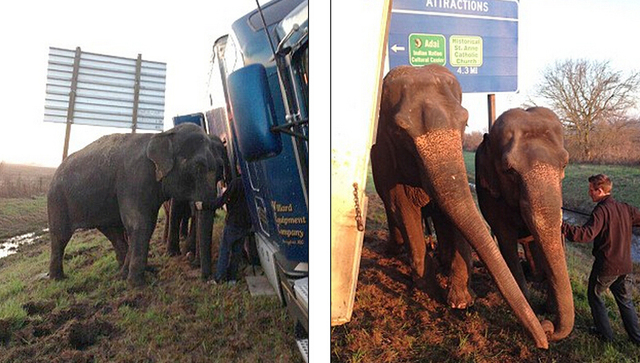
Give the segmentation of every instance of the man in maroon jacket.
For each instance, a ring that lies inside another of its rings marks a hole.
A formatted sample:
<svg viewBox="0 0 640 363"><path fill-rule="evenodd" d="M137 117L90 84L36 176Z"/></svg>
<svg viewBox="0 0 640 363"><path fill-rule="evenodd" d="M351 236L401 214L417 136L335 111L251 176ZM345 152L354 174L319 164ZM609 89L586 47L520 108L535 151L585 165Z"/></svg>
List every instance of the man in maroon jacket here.
<svg viewBox="0 0 640 363"><path fill-rule="evenodd" d="M595 333L599 334L604 341L613 341L613 334L607 314L606 308L601 296L607 289L611 291L617 303L625 329L631 340L636 344L640 344L640 331L637 314L632 299L632 278L631 239L633 226L640 226L640 211L636 208L625 203L616 201L611 195L612 182L605 174L600 174L589 177L589 195L593 201L598 203L593 210L589 219L583 226L571 226L563 221L562 232L569 240L577 242L589 242L593 239L593 248L592 253L595 258L589 279L588 288L588 299L595 325Z"/></svg>

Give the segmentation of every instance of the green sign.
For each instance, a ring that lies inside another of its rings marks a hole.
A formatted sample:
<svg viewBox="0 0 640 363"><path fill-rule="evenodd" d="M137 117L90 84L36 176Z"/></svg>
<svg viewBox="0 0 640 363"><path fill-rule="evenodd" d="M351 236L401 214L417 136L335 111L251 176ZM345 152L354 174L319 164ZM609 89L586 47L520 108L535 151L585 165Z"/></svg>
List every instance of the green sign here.
<svg viewBox="0 0 640 363"><path fill-rule="evenodd" d="M414 33L409 35L409 53L410 57L409 61L412 66L420 66L430 64L438 64L444 66L446 63L446 40L444 35L423 34L418 34Z"/></svg>
<svg viewBox="0 0 640 363"><path fill-rule="evenodd" d="M483 39L478 36L469 36L453 35L449 37L450 55L450 65L456 67L480 67L483 63Z"/></svg>

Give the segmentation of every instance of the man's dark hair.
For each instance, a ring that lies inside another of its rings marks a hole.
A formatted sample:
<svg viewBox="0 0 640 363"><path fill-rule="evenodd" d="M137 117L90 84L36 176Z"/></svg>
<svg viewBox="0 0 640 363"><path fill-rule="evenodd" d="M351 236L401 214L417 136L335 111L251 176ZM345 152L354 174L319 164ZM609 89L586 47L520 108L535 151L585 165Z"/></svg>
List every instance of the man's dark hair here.
<svg viewBox="0 0 640 363"><path fill-rule="evenodd" d="M594 189L599 189L601 188L607 195L611 192L613 184L609 177L607 175L603 174L596 174L598 175L593 175L588 178L589 183L593 185Z"/></svg>

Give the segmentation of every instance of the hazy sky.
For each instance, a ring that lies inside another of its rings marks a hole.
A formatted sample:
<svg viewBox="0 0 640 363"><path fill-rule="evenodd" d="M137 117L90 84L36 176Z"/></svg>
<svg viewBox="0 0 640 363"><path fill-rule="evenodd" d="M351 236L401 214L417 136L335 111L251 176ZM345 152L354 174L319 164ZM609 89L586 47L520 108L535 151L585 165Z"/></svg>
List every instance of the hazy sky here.
<svg viewBox="0 0 640 363"><path fill-rule="evenodd" d="M165 129L170 124L172 116L202 111L213 43L219 37L228 33L231 22L255 8L255 0L158 2L117 0L96 2L55 1L13 2L10 11L4 7L0 14L0 141L0 161L58 166L62 157L65 129L65 124L43 122L49 46L73 50L78 46L87 52L130 58L136 58L140 52L142 59L167 63L165 103ZM131 132L127 129L72 125L69 153L79 149L102 135L117 132Z"/></svg>
<svg viewBox="0 0 640 363"><path fill-rule="evenodd" d="M202 111L212 43L220 36L227 33L232 21L256 6L254 0L169 2L161 5L157 2L113 0L109 2L57 1L15 2L11 10L0 13L1 46L0 69L0 161L57 166L61 160L65 128L64 124L43 123L48 46L73 49L77 46L88 52L134 58L141 52L143 59L167 63L165 110L165 128L169 128L172 116ZM617 70L640 69L640 52L634 47L639 28L637 17L640 12L640 2L632 0L522 0L519 7L519 93L503 93L496 96L497 113L522 105L538 80L542 70L556 60L571 58L587 58L610 61ZM469 131L486 129L486 94L464 94L462 103L470 110ZM70 153L75 151L104 134L129 130L73 125L71 135ZM314 63L314 55L329 52L312 46L312 67L324 67L319 72L328 76L329 68L325 61ZM314 22L314 3L309 4L314 31L329 32L329 25L324 21ZM312 98L321 97L329 101L328 91L312 93ZM329 145L328 132L318 142ZM345 57L344 62L358 62Z"/></svg>

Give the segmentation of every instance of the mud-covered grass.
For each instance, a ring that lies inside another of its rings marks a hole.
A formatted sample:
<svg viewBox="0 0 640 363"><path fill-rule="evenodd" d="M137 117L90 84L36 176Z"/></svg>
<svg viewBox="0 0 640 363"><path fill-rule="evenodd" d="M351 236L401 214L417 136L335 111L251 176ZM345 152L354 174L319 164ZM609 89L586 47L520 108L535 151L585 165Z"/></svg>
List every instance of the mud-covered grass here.
<svg viewBox="0 0 640 363"><path fill-rule="evenodd" d="M382 203L373 189L367 189L369 203L366 228L352 320L341 326L331 327L331 362L636 362L640 360L640 348L630 343L622 326L617 307L611 295L607 293L606 300L615 334L615 342L607 345L588 333L588 328L593 324L586 296L587 279L593 262L589 248L578 248L567 244L567 262L575 300L576 320L572 333L561 342L551 342L548 350L537 349L504 301L482 263L475 258L471 285L476 295L475 304L465 311L456 311L447 307L442 296L436 293L430 297L426 292L413 288L408 254L389 256L385 251L388 234ZM530 284L534 310L540 319L553 319L553 315L545 310L546 290L542 284ZM640 307L640 292L635 290L636 308ZM640 274L636 273L636 287L640 285ZM468 163L474 159L466 154Z"/></svg>
<svg viewBox="0 0 640 363"><path fill-rule="evenodd" d="M48 269L49 253L48 236L42 236L36 244L21 248L18 253L0 260L0 362L297 362L301 361L293 336L293 324L276 296L251 298L245 281L233 286L208 284L200 279L199 270L192 267L185 257L167 257L160 241L163 223L162 219L152 239L145 288L131 289L119 276L118 266L110 243L97 231L78 231L67 246L64 264L67 279L52 282L44 276ZM221 218L217 218L213 240L217 243L222 226Z"/></svg>

